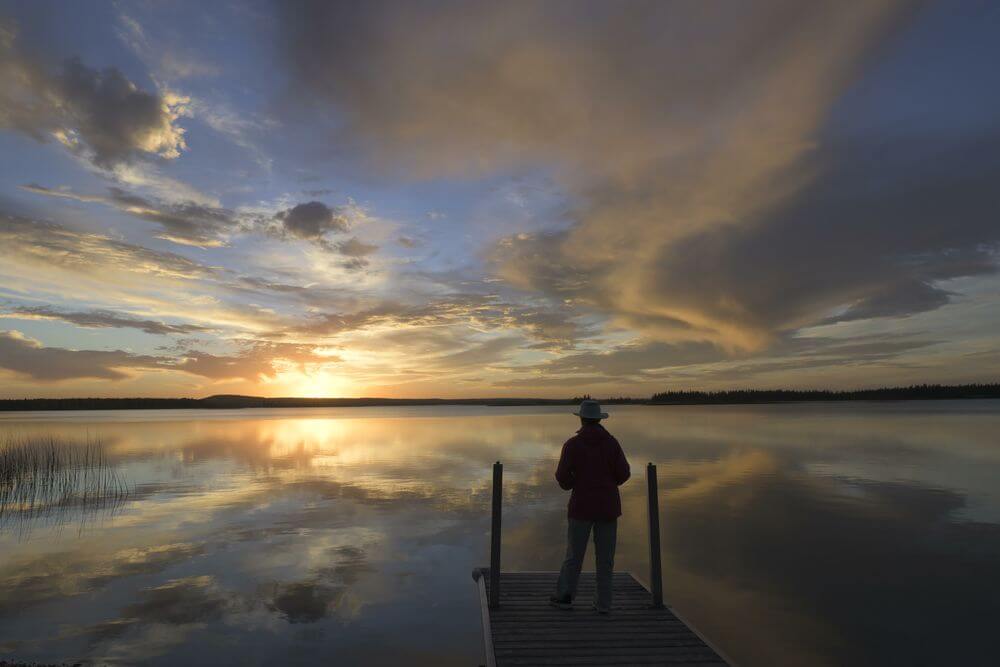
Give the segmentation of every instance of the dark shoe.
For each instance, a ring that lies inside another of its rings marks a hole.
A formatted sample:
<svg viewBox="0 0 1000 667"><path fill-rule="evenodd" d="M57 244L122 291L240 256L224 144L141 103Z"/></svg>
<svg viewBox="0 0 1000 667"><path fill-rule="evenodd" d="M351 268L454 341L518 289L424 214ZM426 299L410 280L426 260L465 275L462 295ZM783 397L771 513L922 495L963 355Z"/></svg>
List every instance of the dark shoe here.
<svg viewBox="0 0 1000 667"><path fill-rule="evenodd" d="M572 598L569 596L559 597L554 595L549 597L549 601L550 605L556 607L563 609L572 609Z"/></svg>
<svg viewBox="0 0 1000 667"><path fill-rule="evenodd" d="M603 608L599 607L596 603L592 604L592 609L596 611L601 615L609 615L611 612L611 608Z"/></svg>

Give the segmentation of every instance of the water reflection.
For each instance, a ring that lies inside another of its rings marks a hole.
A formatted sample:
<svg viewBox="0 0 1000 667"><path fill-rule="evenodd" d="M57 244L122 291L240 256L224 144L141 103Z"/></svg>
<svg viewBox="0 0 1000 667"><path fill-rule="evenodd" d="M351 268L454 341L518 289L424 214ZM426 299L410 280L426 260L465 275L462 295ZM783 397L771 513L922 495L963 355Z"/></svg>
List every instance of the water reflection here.
<svg viewBox="0 0 1000 667"><path fill-rule="evenodd" d="M0 442L0 528L13 528L23 539L37 523L46 523L57 526L65 524L70 517L78 523L81 530L90 522L111 516L124 505L130 493L129 485L114 465L109 462L103 442L88 438L82 441L45 437L18 438L9 433Z"/></svg>
<svg viewBox="0 0 1000 667"><path fill-rule="evenodd" d="M27 660L89 660L112 663L312 663L331 659L343 664L478 664L479 624L469 571L486 559L490 463L501 458L505 465L504 563L510 569L556 569L561 558L566 498L551 479L560 444L573 430L573 420L557 408L365 408L333 410L5 415L0 428L19 437L100 434L109 461L136 487L117 516L79 532L36 526L30 533L0 529L0 657ZM608 425L624 445L636 471L647 460L657 461L661 477L665 587L670 600L741 664L989 663L988 639L1000 594L1000 504L994 486L1000 467L1000 404L975 403L806 406L619 408ZM644 486L639 475L624 487L618 563L621 569L646 571Z"/></svg>

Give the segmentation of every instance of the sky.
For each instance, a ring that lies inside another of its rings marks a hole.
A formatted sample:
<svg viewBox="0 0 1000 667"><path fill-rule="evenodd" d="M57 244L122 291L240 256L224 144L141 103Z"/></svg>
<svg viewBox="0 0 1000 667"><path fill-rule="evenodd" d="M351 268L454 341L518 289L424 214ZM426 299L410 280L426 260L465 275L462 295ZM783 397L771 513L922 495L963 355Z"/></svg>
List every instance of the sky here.
<svg viewBox="0 0 1000 667"><path fill-rule="evenodd" d="M991 382L1000 379L1000 92L994 70L1000 59L1000 4L959 0L944 2L563 2L9 2L0 0L0 397L257 395L330 397L641 396L672 389L869 387L917 383Z"/></svg>

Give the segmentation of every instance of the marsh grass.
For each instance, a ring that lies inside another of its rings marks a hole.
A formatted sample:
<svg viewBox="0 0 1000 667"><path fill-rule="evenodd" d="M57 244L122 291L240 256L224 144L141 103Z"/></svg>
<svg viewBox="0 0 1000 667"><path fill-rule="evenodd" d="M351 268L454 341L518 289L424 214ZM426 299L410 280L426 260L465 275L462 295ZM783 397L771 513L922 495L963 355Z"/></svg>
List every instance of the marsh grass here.
<svg viewBox="0 0 1000 667"><path fill-rule="evenodd" d="M129 497L131 489L123 476L109 459L102 441L88 436L81 442L49 436L19 437L8 435L0 439L0 528L14 524L22 533L40 520L49 520L61 524L69 515L77 515L83 527L90 519L117 511Z"/></svg>

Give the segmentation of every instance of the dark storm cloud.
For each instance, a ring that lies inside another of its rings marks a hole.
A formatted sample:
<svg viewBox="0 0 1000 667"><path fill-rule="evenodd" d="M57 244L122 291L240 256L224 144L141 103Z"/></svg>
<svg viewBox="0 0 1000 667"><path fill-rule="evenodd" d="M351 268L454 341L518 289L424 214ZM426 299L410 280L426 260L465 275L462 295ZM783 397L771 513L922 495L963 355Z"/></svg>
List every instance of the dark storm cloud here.
<svg viewBox="0 0 1000 667"><path fill-rule="evenodd" d="M330 207L320 201L310 201L279 212L274 217L273 224L268 227L270 234L279 238L306 240L331 253L342 255L345 259L339 264L351 272L367 268L371 261L367 258L378 250L378 246L364 242L355 237L340 241L332 241L328 235L345 233L352 227L347 212L340 207Z"/></svg>
<svg viewBox="0 0 1000 667"><path fill-rule="evenodd" d="M311 201L277 213L275 217L281 224L284 231L290 236L307 240L316 240L331 232L335 233L348 231L349 225L347 218L341 211L333 209L318 201Z"/></svg>
<svg viewBox="0 0 1000 667"><path fill-rule="evenodd" d="M828 126L830 109L861 70L873 48L912 16L903 3L801 3L777 0L712 13L682 3L517 3L510 5L439 3L432 14L410 3L377 2L354 6L309 1L281 7L283 42L290 70L310 102L336 104L350 131L341 136L387 169L430 178L488 173L525 165L547 167L570 198L572 226L561 231L517 235L503 240L489 253L495 272L513 286L604 313L616 324L663 342L710 342L732 353L762 350L796 329L830 320L912 315L945 305L951 296L940 281L994 272L998 227L989 215L997 209L998 143L992 136L955 137L898 133L891 139L838 135Z"/></svg>
<svg viewBox="0 0 1000 667"><path fill-rule="evenodd" d="M65 61L60 67L54 68L20 48L14 26L0 22L0 127L21 132L39 141L56 139L73 151L83 155L99 167L108 168L141 156L177 157L185 147L182 129L175 125L185 100L171 95L144 91L116 68L92 69L76 58Z"/></svg>
<svg viewBox="0 0 1000 667"><path fill-rule="evenodd" d="M0 311L0 317L6 316L27 319L42 319L59 320L87 328L134 328L150 334L158 335L189 334L211 331L211 328L192 324L170 324L155 320L142 319L105 310L81 311L62 311L46 306L19 306Z"/></svg>

